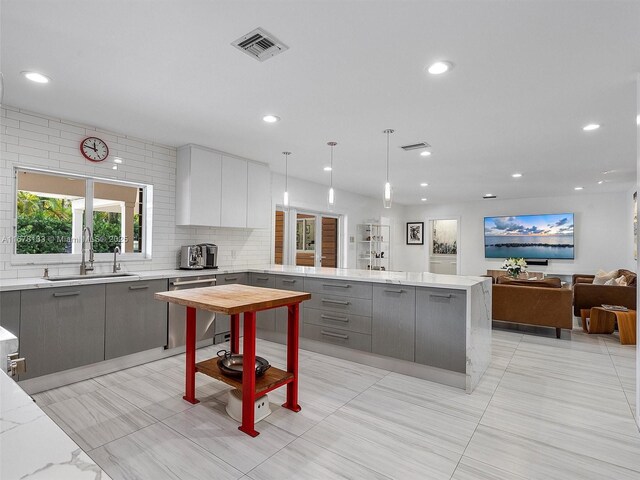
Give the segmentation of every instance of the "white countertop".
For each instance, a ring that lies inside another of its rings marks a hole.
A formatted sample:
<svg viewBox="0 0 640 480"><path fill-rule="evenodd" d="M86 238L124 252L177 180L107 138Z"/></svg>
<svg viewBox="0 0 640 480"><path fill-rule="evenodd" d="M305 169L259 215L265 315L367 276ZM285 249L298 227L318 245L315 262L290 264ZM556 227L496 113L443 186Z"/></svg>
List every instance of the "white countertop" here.
<svg viewBox="0 0 640 480"><path fill-rule="evenodd" d="M169 278L190 276L213 275L248 272L288 275L357 281L413 286L444 288L467 290L473 286L491 280L485 277L435 274L424 272L409 272L377 271L353 269L341 269L321 267L307 267L284 265L258 265L243 267L221 267L217 269L197 270L158 270L135 272L122 272L133 274L128 276L99 278L88 274L86 278L60 281L52 281L41 278L0 279L0 291L20 290L71 286Z"/></svg>
<svg viewBox="0 0 640 480"><path fill-rule="evenodd" d="M52 480L109 480L110 477L38 407L27 393L5 373L4 369L0 369L0 479L34 478ZM16 338L0 327L0 337L6 342Z"/></svg>

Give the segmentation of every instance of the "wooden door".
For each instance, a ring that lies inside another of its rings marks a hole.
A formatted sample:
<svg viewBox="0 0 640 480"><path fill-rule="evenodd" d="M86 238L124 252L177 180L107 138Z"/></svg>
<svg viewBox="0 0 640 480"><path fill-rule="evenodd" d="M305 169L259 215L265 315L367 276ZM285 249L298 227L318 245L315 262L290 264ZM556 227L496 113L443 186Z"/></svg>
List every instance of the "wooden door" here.
<svg viewBox="0 0 640 480"><path fill-rule="evenodd" d="M321 266L337 268L338 239L338 219L330 217L322 217L321 244Z"/></svg>
<svg viewBox="0 0 640 480"><path fill-rule="evenodd" d="M275 211L275 231L274 254L274 263L281 265L283 264L284 242L284 227L285 219L283 211Z"/></svg>

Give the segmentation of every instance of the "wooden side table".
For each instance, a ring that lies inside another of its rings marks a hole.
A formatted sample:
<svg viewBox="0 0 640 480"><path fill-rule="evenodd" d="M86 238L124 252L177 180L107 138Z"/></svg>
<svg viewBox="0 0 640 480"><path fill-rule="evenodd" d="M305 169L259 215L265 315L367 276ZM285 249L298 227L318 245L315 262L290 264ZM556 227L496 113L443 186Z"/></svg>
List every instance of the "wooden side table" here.
<svg viewBox="0 0 640 480"><path fill-rule="evenodd" d="M581 312L582 327L584 331L590 334L611 334L614 332L616 316L612 315L613 311L605 309L601 307L594 307L590 309L582 309ZM590 319L587 325L587 318Z"/></svg>
<svg viewBox="0 0 640 480"><path fill-rule="evenodd" d="M636 310L629 310L627 311L620 311L614 312L617 319L620 339L620 343L624 345L636 345Z"/></svg>

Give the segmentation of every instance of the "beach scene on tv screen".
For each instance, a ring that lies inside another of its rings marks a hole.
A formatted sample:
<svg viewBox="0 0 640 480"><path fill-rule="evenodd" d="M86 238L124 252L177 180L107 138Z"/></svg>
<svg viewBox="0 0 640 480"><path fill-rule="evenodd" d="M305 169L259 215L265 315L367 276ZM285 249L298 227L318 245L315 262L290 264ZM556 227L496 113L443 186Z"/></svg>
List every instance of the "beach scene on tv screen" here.
<svg viewBox="0 0 640 480"><path fill-rule="evenodd" d="M522 257L526 259L574 259L574 221L573 214L548 214L546 215L535 215L486 217L484 221L485 245L485 258L495 258Z"/></svg>

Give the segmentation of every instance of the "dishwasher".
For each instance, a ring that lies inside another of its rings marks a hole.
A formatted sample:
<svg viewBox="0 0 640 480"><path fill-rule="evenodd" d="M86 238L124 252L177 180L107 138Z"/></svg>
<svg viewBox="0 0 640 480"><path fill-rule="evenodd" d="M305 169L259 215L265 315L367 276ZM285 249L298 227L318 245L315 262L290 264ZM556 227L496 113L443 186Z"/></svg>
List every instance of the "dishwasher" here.
<svg viewBox="0 0 640 480"><path fill-rule="evenodd" d="M186 307L169 302L168 311L168 342L166 348L169 349L186 345L185 327L186 319ZM215 313L213 312L198 309L196 315L196 338L197 346L199 347L213 344L215 321ZM173 291L199 287L215 286L216 282L216 275L202 275L200 276L194 276L174 278L169 280L169 291Z"/></svg>

